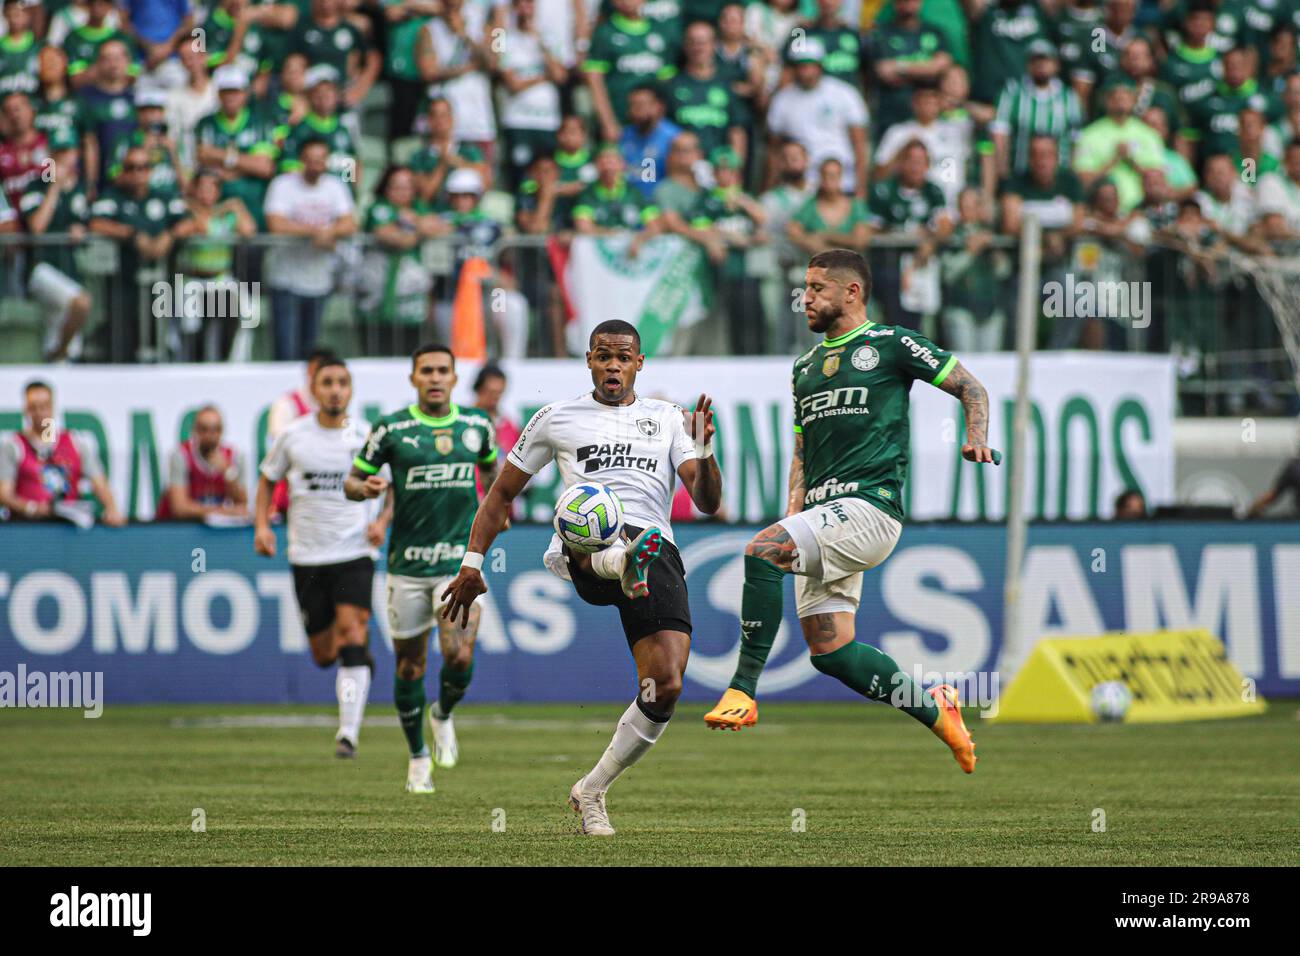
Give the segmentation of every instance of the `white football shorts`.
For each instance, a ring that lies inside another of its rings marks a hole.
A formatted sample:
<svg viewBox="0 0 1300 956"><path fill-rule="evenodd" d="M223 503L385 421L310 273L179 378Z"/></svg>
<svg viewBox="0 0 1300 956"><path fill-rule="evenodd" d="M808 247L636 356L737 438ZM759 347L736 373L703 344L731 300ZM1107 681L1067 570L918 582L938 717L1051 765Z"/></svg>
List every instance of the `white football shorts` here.
<svg viewBox="0 0 1300 956"><path fill-rule="evenodd" d="M779 523L790 535L797 547L795 587L798 616L802 619L820 613L857 612L862 586L862 572L881 564L892 552L901 534L902 527L899 521L863 499L847 497L833 500L782 519Z"/></svg>
<svg viewBox="0 0 1300 956"><path fill-rule="evenodd" d="M387 606L390 636L395 639L403 639L422 635L438 622L442 594L455 576L418 577L389 574L387 578Z"/></svg>

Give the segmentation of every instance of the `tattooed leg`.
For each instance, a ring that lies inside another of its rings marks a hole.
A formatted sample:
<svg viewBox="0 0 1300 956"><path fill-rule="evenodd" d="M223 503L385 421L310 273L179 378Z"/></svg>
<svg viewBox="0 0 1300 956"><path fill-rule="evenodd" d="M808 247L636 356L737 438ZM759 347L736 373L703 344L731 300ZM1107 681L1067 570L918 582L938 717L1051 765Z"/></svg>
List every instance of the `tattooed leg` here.
<svg viewBox="0 0 1300 956"><path fill-rule="evenodd" d="M781 622L783 598L782 588L784 575L793 572L797 546L781 525L772 525L756 535L746 548L744 559L745 578L742 596L741 622L742 636L739 661L730 686L755 698L758 679L769 655Z"/></svg>
<svg viewBox="0 0 1300 956"><path fill-rule="evenodd" d="M457 621L439 621L439 639L443 662L439 677L439 698L433 709L433 716L437 719L445 719L465 695L473 675L473 657L475 641L481 615L481 604L476 604L471 607L468 625L462 628Z"/></svg>
<svg viewBox="0 0 1300 956"><path fill-rule="evenodd" d="M873 646L854 641L854 613L846 612L815 613L801 619L802 629L811 654L811 662L818 671L834 678L868 699L888 703L908 714L928 727L934 727L939 715L935 700L898 667L893 658Z"/></svg>

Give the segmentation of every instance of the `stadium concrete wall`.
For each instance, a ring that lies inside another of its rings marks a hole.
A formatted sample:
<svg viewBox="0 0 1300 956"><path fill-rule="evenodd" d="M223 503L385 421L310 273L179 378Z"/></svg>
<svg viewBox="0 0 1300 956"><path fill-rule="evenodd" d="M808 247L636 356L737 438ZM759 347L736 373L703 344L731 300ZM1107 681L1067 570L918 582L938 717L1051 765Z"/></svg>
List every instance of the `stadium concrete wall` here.
<svg viewBox="0 0 1300 956"><path fill-rule="evenodd" d="M0 526L0 672L102 671L105 702L330 702L335 676L312 665L294 599L290 572L283 560L254 557L250 531L174 525L80 532L69 526ZM1025 626L1038 637L1202 627L1224 640L1230 657L1263 695L1300 696L1300 545L1293 523L1149 523L1038 524L1031 531L1023 588ZM634 671L613 609L588 607L539 563L551 531L522 525L500 538L486 565L488 584L472 698L479 701L617 701L635 692ZM898 548L882 567L866 574L858 637L888 650L909 673L995 675L1001 649L1005 530L995 525L916 524L908 527ZM696 525L676 529L688 574L696 633L685 693L690 700L707 701L728 681L737 652L743 547L757 527ZM787 616L761 687L764 699L847 699L853 695L808 664L787 584ZM390 701L393 664L382 612L383 576L378 574L372 639L378 660L372 703Z"/></svg>

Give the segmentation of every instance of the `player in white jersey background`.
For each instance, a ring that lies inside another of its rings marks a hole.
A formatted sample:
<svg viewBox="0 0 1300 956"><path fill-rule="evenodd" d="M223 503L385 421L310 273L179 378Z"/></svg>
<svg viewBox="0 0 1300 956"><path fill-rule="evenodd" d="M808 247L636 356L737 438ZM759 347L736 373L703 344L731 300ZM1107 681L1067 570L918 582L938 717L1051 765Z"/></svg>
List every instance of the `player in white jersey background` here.
<svg viewBox="0 0 1300 956"><path fill-rule="evenodd" d="M444 618L467 617L474 600L488 589L481 572L483 557L517 497L537 471L554 459L566 486L585 479L609 486L623 501L627 541L589 555L552 547L546 565L572 582L580 597L589 604L616 607L636 665L639 694L619 720L612 741L593 769L571 787L569 803L581 816L584 835L613 835L604 800L610 784L648 751L664 730L679 698L690 647L691 623L684 568L673 541L669 521L675 481L681 479L699 510L712 515L721 505L722 480L711 442L714 432L709 397L701 396L692 414L671 403L638 397L633 387L645 360L634 325L613 319L594 328L586 357L595 389L575 399L553 403L539 410L527 425L478 510L460 572L445 592Z"/></svg>
<svg viewBox="0 0 1300 956"><path fill-rule="evenodd" d="M293 573L296 595L314 662L323 668L339 663L336 681L340 726L335 738L338 757L355 757L373 666L368 641L375 550L386 536L387 512L372 520L373 506L346 499L343 484L368 434L366 423L349 420L348 409L352 396L351 375L343 361L332 357L318 364L311 383L318 411L296 418L280 433L261 465L256 501L254 546L256 553L274 558L278 546L270 521L274 489L279 482L287 479L290 507L288 514L288 558Z"/></svg>

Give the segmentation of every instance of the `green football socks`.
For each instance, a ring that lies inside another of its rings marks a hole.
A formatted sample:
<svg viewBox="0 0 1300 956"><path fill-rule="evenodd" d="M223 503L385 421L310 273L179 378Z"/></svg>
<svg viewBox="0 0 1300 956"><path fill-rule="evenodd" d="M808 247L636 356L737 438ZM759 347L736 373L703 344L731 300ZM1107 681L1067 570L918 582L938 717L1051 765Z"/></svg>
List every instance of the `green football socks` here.
<svg viewBox="0 0 1300 956"><path fill-rule="evenodd" d="M741 614L742 638L738 663L730 687L740 690L752 697L756 697L758 679L766 663L782 620L784 572L764 559L747 554L744 558L744 579Z"/></svg>
<svg viewBox="0 0 1300 956"><path fill-rule="evenodd" d="M813 666L819 671L835 678L856 692L872 700L890 703L929 727L933 727L939 718L939 711L934 699L899 669L893 658L871 645L852 642L830 653L810 656Z"/></svg>
<svg viewBox="0 0 1300 956"><path fill-rule="evenodd" d="M929 727L933 727L940 717L934 699L901 670L890 656L870 645L852 642L828 654L810 656L815 669L838 680L868 699L890 703ZM758 679L766 663L782 619L784 572L765 560L747 554L744 559L744 582L741 612L742 639L738 664L729 686L756 698Z"/></svg>
<svg viewBox="0 0 1300 956"><path fill-rule="evenodd" d="M425 744L423 730L423 716L426 699L423 679L408 680L395 676L394 700L402 729L406 737L411 756L428 756L428 750Z"/></svg>
<svg viewBox="0 0 1300 956"><path fill-rule="evenodd" d="M434 716L439 719L444 719L451 714L454 707L465 695L472 678L474 666L472 662L466 670L454 670L444 664L440 672L440 691Z"/></svg>

